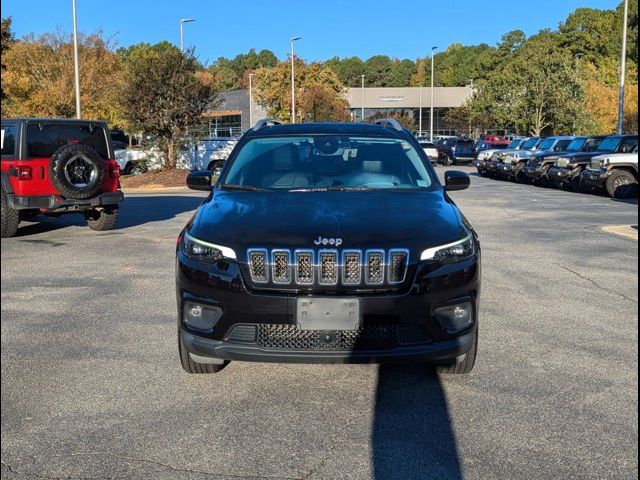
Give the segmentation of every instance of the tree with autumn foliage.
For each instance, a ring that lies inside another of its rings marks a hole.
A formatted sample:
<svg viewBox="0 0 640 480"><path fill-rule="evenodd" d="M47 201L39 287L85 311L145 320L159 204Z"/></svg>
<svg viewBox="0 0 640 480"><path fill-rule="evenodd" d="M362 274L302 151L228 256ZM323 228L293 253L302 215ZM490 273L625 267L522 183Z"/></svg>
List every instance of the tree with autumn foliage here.
<svg viewBox="0 0 640 480"><path fill-rule="evenodd" d="M71 117L75 116L73 49L71 37L59 32L36 37L30 36L11 42L11 48L3 52L2 60L7 67L2 76L2 88L6 98L2 105L3 115L11 116L44 117ZM83 117L105 120L113 125L123 125L124 119L117 105L117 101L122 80L122 68L119 58L113 51L110 41L99 32L94 34L79 36L79 57L81 80L81 97Z"/></svg>
<svg viewBox="0 0 640 480"><path fill-rule="evenodd" d="M349 120L348 104L344 94L344 87L334 72L327 67L318 63L307 64L300 59L296 59L296 112L300 121L342 121ZM270 116L285 121L291 121L291 91L290 62L282 62L272 68L261 68L255 71L254 84L254 94L257 103L267 110Z"/></svg>

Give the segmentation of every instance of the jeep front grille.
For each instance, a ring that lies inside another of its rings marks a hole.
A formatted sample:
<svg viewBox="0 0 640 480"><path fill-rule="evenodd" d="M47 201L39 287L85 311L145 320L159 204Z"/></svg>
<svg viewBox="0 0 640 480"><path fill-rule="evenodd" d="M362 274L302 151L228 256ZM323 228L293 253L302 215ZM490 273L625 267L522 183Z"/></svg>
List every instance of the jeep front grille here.
<svg viewBox="0 0 640 480"><path fill-rule="evenodd" d="M408 268L409 252L404 249L392 249L387 251L380 249L362 250L346 250L340 251L336 249L303 250L274 249L270 251L256 248L247 250L248 269L252 283L297 286L317 286L324 287L341 285L354 287L363 286L373 286L396 285L404 282Z"/></svg>

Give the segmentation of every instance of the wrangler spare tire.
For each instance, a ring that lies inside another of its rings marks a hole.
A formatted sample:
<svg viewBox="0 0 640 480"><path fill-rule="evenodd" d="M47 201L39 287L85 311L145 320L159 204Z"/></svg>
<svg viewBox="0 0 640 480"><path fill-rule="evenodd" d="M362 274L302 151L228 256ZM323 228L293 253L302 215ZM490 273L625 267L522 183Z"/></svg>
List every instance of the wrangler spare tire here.
<svg viewBox="0 0 640 480"><path fill-rule="evenodd" d="M53 184L64 197L75 199L86 199L92 197L98 192L104 178L104 161L92 147L82 144L71 144L60 147L53 153L50 163L50 177Z"/></svg>

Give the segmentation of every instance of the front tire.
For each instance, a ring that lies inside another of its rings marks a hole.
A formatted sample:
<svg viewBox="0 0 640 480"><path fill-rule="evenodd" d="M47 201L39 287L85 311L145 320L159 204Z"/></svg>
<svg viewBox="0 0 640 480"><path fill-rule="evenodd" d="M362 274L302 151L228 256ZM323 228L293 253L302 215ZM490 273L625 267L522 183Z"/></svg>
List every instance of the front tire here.
<svg viewBox="0 0 640 480"><path fill-rule="evenodd" d="M462 375L471 373L475 365L477 355L478 339L478 332L476 331L473 342L470 349L466 354L464 358L461 362L449 365L440 365L436 366L437 373L447 375Z"/></svg>
<svg viewBox="0 0 640 480"><path fill-rule="evenodd" d="M1 209L0 213L1 227L1 238L9 238L14 236L17 232L20 219L19 211L14 209L9 205L8 200L4 191L2 191L1 200Z"/></svg>
<svg viewBox="0 0 640 480"><path fill-rule="evenodd" d="M92 210L84 213L88 227L95 231L106 231L113 230L117 223L119 215L119 206L107 207L101 210Z"/></svg>
<svg viewBox="0 0 640 480"><path fill-rule="evenodd" d="M204 364L193 361L190 356L186 348L182 339L182 335L178 332L178 337L179 355L182 367L183 367L184 371L190 374L210 374L217 373L223 369L229 362L220 365L216 364Z"/></svg>
<svg viewBox="0 0 640 480"><path fill-rule="evenodd" d="M631 172L624 170L616 170L607 178L606 185L606 189L609 196L618 199L623 199L634 198L638 196L638 184L637 179Z"/></svg>

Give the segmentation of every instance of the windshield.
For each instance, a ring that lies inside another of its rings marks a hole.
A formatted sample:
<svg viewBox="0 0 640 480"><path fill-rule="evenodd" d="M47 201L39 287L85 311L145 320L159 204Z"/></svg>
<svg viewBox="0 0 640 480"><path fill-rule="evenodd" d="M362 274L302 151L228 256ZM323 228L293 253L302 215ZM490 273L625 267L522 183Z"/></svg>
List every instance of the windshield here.
<svg viewBox="0 0 640 480"><path fill-rule="evenodd" d="M621 137L608 137L603 140L598 147L596 151L603 152L612 152L617 148L621 141Z"/></svg>
<svg viewBox="0 0 640 480"><path fill-rule="evenodd" d="M420 155L408 141L390 138L317 135L305 136L259 138L248 141L240 150L232 161L222 187L227 189L308 191L313 190L359 190L382 189L386 190L428 188L435 183Z"/></svg>
<svg viewBox="0 0 640 480"><path fill-rule="evenodd" d="M521 139L514 139L508 144L507 148L510 149L517 149L522 144L523 140Z"/></svg>
<svg viewBox="0 0 640 480"><path fill-rule="evenodd" d="M587 139L575 139L567 146L566 151L571 152L580 152L587 141Z"/></svg>
<svg viewBox="0 0 640 480"><path fill-rule="evenodd" d="M555 139L551 138L543 140L540 144L539 143L538 150L546 151L544 150L550 150L554 145L556 141Z"/></svg>
<svg viewBox="0 0 640 480"><path fill-rule="evenodd" d="M521 149L525 150L529 150L534 148L537 144L539 140L540 139L533 137L535 138L531 138L526 141L521 145Z"/></svg>

